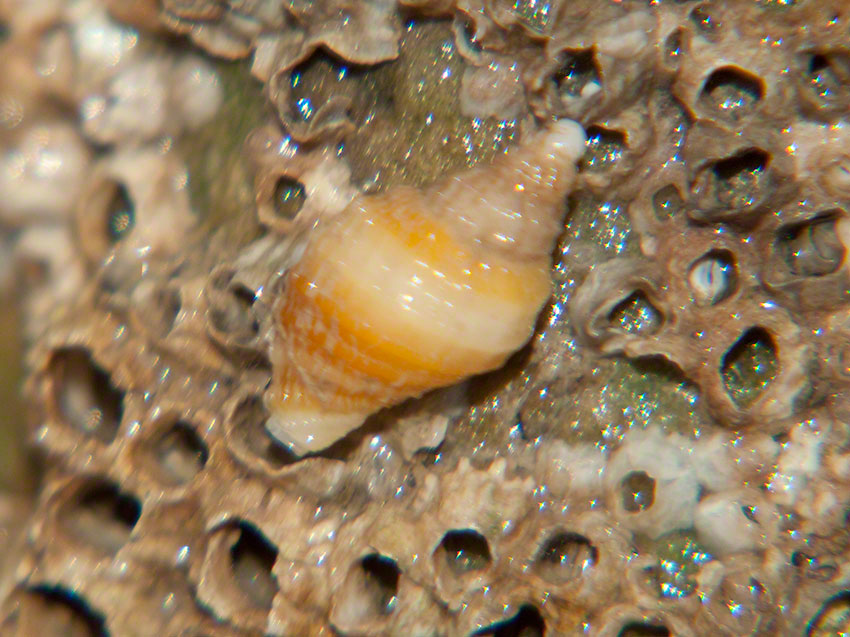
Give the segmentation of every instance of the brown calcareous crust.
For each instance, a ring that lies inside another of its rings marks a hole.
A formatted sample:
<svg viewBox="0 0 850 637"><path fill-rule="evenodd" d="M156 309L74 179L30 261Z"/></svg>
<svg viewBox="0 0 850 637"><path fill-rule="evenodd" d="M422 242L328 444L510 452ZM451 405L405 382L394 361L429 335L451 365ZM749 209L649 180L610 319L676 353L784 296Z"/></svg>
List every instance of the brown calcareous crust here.
<svg viewBox="0 0 850 637"><path fill-rule="evenodd" d="M841 0L666 1L534 0L162 0L0 1L0 226L0 289L15 289L21 302L31 440L44 459L40 490L30 503L0 493L0 532L11 555L0 558L0 632L5 635L451 635L828 635L847 623L850 488L850 167L850 12ZM563 117L577 120L589 136L574 192L563 202L564 229L553 254L553 293L530 342L505 368L385 410L323 452L299 458L268 433L264 395L271 381L276 301L308 241L359 195L398 186L421 187L475 164L486 178L492 159ZM222 213L221 192L239 202L237 218ZM237 185L228 156L242 158L246 178ZM215 177L198 169L209 153Z"/></svg>

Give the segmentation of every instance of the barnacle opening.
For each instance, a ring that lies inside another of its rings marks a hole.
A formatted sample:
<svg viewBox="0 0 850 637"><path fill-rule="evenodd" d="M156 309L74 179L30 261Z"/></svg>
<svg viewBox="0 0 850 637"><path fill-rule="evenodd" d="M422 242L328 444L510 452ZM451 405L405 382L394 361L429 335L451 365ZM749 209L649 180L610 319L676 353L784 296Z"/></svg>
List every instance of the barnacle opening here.
<svg viewBox="0 0 850 637"><path fill-rule="evenodd" d="M205 467L209 454L207 446L191 424L182 420L178 420L168 417L161 420L158 424L160 431L151 444L153 458L157 468L157 473L164 482L171 485L178 485L187 483Z"/></svg>
<svg viewBox="0 0 850 637"><path fill-rule="evenodd" d="M776 240L776 247L790 273L796 276L815 277L824 276L836 271L844 261L846 250L836 231L836 223L839 213L837 211L819 215L811 221L786 227L780 231Z"/></svg>
<svg viewBox="0 0 850 637"><path fill-rule="evenodd" d="M838 568L835 564L823 563L816 557L807 554L801 551L794 551L789 560L792 565L799 570L800 574L808 579L819 581L829 581L837 574ZM847 618L850 622L850 602L847 609L848 616Z"/></svg>
<svg viewBox="0 0 850 637"><path fill-rule="evenodd" d="M736 66L723 66L713 71L706 80L699 98L700 103L708 109L722 116L732 119L737 120L752 111L753 107L764 97L765 88L763 79L752 73Z"/></svg>
<svg viewBox="0 0 850 637"><path fill-rule="evenodd" d="M832 49L811 52L803 56L802 82L803 97L814 106L815 110L837 111L844 112L848 95L848 83L850 83L850 51L843 49Z"/></svg>
<svg viewBox="0 0 850 637"><path fill-rule="evenodd" d="M681 62L683 43L683 33L682 29L676 29L666 37L664 44L664 56L663 60L669 67L676 67Z"/></svg>
<svg viewBox="0 0 850 637"><path fill-rule="evenodd" d="M255 341L259 331L259 323L252 310L256 297L255 291L233 280L236 272L227 267L222 267L210 277L207 295L209 302L208 318L214 335L230 344L248 347Z"/></svg>
<svg viewBox="0 0 850 637"><path fill-rule="evenodd" d="M761 327L752 327L745 332L727 352L722 359L721 370L724 386L728 395L739 407L744 408L754 404L779 372L779 363L774 339L767 330Z"/></svg>
<svg viewBox="0 0 850 637"><path fill-rule="evenodd" d="M553 79L560 94L567 97L587 97L601 91L601 76L594 48L585 49L567 50L563 52L564 62L554 74Z"/></svg>
<svg viewBox="0 0 850 637"><path fill-rule="evenodd" d="M662 314L652 304L645 293L639 290L629 295L614 307L609 314L608 318L610 325L615 329L630 334L652 334L659 330L663 321Z"/></svg>
<svg viewBox="0 0 850 637"><path fill-rule="evenodd" d="M677 187L671 184L657 190L652 198L653 209L657 218L662 221L665 221L679 216L684 208L684 200Z"/></svg>
<svg viewBox="0 0 850 637"><path fill-rule="evenodd" d="M90 605L84 597L62 586L43 584L26 590L21 597L18 625L21 635L28 634L43 637L108 637L104 615Z"/></svg>
<svg viewBox="0 0 850 637"><path fill-rule="evenodd" d="M624 476L620 483L620 489L623 509L630 513L639 513L649 508L654 504L655 498L655 487L656 483L655 479L643 471L632 471Z"/></svg>
<svg viewBox="0 0 850 637"><path fill-rule="evenodd" d="M671 637L671 632L665 625L643 622L631 622L622 627L618 634L618 637Z"/></svg>
<svg viewBox="0 0 850 637"><path fill-rule="evenodd" d="M488 626L473 633L474 637L489 635L496 637L543 637L547 631L545 621L537 608L529 604L524 604L512 618Z"/></svg>
<svg viewBox="0 0 850 637"><path fill-rule="evenodd" d="M58 349L52 353L47 369L50 382L50 399L59 418L72 427L106 444L110 443L115 437L123 412L123 393L112 384L109 374L93 361L90 353L85 347L71 346Z"/></svg>
<svg viewBox="0 0 850 637"><path fill-rule="evenodd" d="M753 197L745 193L757 185L757 179L766 169L769 163L770 157L768 153L757 148L753 148L717 162L713 165L712 172L723 187L718 189L718 197L722 203L726 203L730 205L746 206L753 204Z"/></svg>
<svg viewBox="0 0 850 637"><path fill-rule="evenodd" d="M717 304L730 296L737 288L738 277L737 264L734 254L727 250L712 250L693 262L689 269L688 281L694 301L699 305L706 306Z"/></svg>
<svg viewBox="0 0 850 637"><path fill-rule="evenodd" d="M132 532L141 514L142 508L140 502L134 495L121 491L116 484L104 478L91 478L77 488L71 499L62 506L59 516L60 523L67 533L78 542L91 546L109 555L115 555L129 540Z"/></svg>
<svg viewBox="0 0 850 637"><path fill-rule="evenodd" d="M616 165L627 148L625 132L609 129L594 125L587 128L587 149L579 165L581 169L598 171L610 169Z"/></svg>
<svg viewBox="0 0 850 637"><path fill-rule="evenodd" d="M708 221L742 221L748 218L750 212L755 211L770 193L770 168L771 157L769 153L758 148L748 148L726 158L715 161L698 174L692 188L696 206L703 213L702 217Z"/></svg>
<svg viewBox="0 0 850 637"><path fill-rule="evenodd" d="M547 537L538 550L534 559L534 570L542 577L553 582L560 583L576 579L597 563L599 555L598 550L586 537L574 532L559 531Z"/></svg>
<svg viewBox="0 0 850 637"><path fill-rule="evenodd" d="M279 178L276 183L273 194L274 211L276 216L281 220L290 221L294 220L304 204L305 198L305 193L303 185L296 180L285 176Z"/></svg>
<svg viewBox="0 0 850 637"><path fill-rule="evenodd" d="M106 235L114 243L121 240L131 232L135 223L135 208L128 192L124 184L114 180L110 185L113 191L106 208Z"/></svg>
<svg viewBox="0 0 850 637"><path fill-rule="evenodd" d="M845 634L850 627L850 591L844 591L828 599L821 607L815 616L808 624L806 630L806 637L827 637L831 635L838 635Z"/></svg>
<svg viewBox="0 0 850 637"><path fill-rule="evenodd" d="M229 523L222 529L227 532L238 531L236 538L229 551L231 573L236 586L253 606L265 610L270 609L274 597L278 592L277 580L272 571L278 556L278 550L265 535L254 525L245 521Z"/></svg>
<svg viewBox="0 0 850 637"><path fill-rule="evenodd" d="M449 530L444 536L435 553L435 557L444 561L455 575L461 575L467 572L485 569L492 561L489 545L485 537L473 529Z"/></svg>
<svg viewBox="0 0 850 637"><path fill-rule="evenodd" d="M92 262L97 263L105 257L113 246L131 234L136 222L136 206L126 185L118 179L102 176L91 183L86 194L78 205L76 232L88 257Z"/></svg>
<svg viewBox="0 0 850 637"><path fill-rule="evenodd" d="M400 574L400 570L395 560L374 552L362 558L359 563L363 578L363 585L368 597L373 614L384 615L391 613L396 607Z"/></svg>
<svg viewBox="0 0 850 637"><path fill-rule="evenodd" d="M689 18L696 28L698 33L710 41L716 41L719 37L719 32L722 27L722 23L713 16L708 3L704 3L694 8L689 14Z"/></svg>
<svg viewBox="0 0 850 637"><path fill-rule="evenodd" d="M156 313L157 324L154 328L159 328L158 333L165 335L171 330L180 312L182 305L180 295L177 290L169 287L164 287L156 291L152 300Z"/></svg>

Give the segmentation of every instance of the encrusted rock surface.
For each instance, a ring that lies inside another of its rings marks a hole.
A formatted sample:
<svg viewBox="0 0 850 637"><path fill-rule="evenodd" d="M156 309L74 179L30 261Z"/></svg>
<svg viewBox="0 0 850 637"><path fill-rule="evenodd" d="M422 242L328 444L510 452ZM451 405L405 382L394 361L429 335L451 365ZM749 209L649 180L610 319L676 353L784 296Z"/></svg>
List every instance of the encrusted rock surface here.
<svg viewBox="0 0 850 637"><path fill-rule="evenodd" d="M44 461L40 489L31 503L0 491L0 632L4 635L222 636L253 635L725 635L841 635L850 628L850 9L843 0L572 0L133 0L0 0L0 283L21 300L31 440ZM553 257L552 294L531 343L500 370L381 412L325 452L298 458L267 433L264 397L271 376L274 306L283 278L313 231L360 193L428 184L447 172L487 162L555 118L579 120L589 136L576 190L564 203L565 227Z"/></svg>

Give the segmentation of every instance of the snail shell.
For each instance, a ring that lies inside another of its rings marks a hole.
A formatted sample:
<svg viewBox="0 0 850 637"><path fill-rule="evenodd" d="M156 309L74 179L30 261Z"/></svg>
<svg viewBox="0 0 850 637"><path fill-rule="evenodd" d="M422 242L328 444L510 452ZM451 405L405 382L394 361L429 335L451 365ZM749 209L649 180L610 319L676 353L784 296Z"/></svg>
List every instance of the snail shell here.
<svg viewBox="0 0 850 637"><path fill-rule="evenodd" d="M276 332L273 350L274 379L266 398L270 413L267 429L298 454L321 450L359 426L372 412L471 376L498 368L531 337L538 313L550 294L551 251L562 226L566 196L574 183L576 161L585 149L585 134L577 123L562 119L486 167L476 167L449 177L424 190L400 186L378 195L362 195L313 233L300 260L287 272L282 295L276 306Z"/></svg>

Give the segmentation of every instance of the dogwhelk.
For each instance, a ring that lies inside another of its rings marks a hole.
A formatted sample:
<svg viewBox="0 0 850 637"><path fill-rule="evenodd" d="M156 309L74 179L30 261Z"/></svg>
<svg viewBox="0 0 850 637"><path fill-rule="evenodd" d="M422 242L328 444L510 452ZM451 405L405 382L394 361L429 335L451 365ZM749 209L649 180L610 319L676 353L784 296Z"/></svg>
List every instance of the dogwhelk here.
<svg viewBox="0 0 850 637"><path fill-rule="evenodd" d="M560 120L486 167L476 167L441 180L425 190L399 186L380 194L359 196L312 235L299 262L286 273L284 290L275 308L276 331L273 348L274 379L266 397L271 416L266 426L271 434L299 454L320 451L356 428L374 411L499 367L531 338L538 313L550 294L551 251L562 228L566 197L574 183L577 160L585 150L585 132L572 120Z"/></svg>

